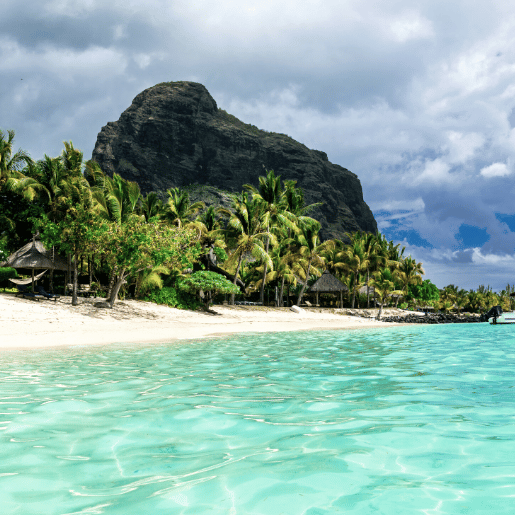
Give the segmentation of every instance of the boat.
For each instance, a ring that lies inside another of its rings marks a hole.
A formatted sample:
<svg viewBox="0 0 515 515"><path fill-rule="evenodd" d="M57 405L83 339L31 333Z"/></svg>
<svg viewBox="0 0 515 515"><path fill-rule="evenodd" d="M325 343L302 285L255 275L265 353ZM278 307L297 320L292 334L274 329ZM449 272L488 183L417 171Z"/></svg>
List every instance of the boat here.
<svg viewBox="0 0 515 515"><path fill-rule="evenodd" d="M504 324L515 324L515 312L513 311L507 312L503 312L501 306L495 306L485 315L489 323L493 325Z"/></svg>

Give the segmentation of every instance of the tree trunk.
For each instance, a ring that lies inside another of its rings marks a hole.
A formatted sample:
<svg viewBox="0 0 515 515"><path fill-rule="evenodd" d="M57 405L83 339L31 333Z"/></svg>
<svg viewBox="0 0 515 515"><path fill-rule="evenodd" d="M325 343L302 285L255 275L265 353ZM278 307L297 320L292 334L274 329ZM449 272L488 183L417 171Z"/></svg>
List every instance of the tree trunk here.
<svg viewBox="0 0 515 515"><path fill-rule="evenodd" d="M355 304L355 300L357 287L358 277L358 273L356 272L354 276L353 294L352 297L351 305L351 309L353 309Z"/></svg>
<svg viewBox="0 0 515 515"><path fill-rule="evenodd" d="M111 273L107 294L107 301L109 302L111 298L114 285L117 274L117 268L115 265L112 270Z"/></svg>
<svg viewBox="0 0 515 515"><path fill-rule="evenodd" d="M245 291L245 283L240 279L238 277L231 274L219 267L210 259L209 255L205 255L200 258L202 262L206 265L209 270L213 271L222 275L238 286ZM234 282L235 278L236 277L236 282Z"/></svg>
<svg viewBox="0 0 515 515"><path fill-rule="evenodd" d="M284 290L284 286L285 280L284 275L281 282L281 284L279 296L279 307L283 307L284 303L283 298Z"/></svg>
<svg viewBox="0 0 515 515"><path fill-rule="evenodd" d="M78 304L78 294L77 296L78 289L78 252L74 252L74 262L73 266L74 270L73 279L72 302L72 306L77 306Z"/></svg>
<svg viewBox="0 0 515 515"><path fill-rule="evenodd" d="M370 288L368 283L370 279L370 275L368 267L367 270L367 309L371 308L370 307Z"/></svg>
<svg viewBox="0 0 515 515"><path fill-rule="evenodd" d="M381 320L380 319L382 313L383 305L383 300L382 302L381 300L380 305L378 313L377 320Z"/></svg>
<svg viewBox="0 0 515 515"><path fill-rule="evenodd" d="M239 258L237 267L235 273L233 283L235 286L237 281L240 268L241 264L243 260L243 253ZM232 305L234 305L235 299L235 294L233 293L231 294L230 303Z"/></svg>
<svg viewBox="0 0 515 515"><path fill-rule="evenodd" d="M264 304L264 293L266 280L267 270L267 262L265 262L264 265L263 279L260 291L260 302L263 306ZM267 237L265 245L265 251L267 255L269 251L269 238ZM267 230L269 230L268 227Z"/></svg>
<svg viewBox="0 0 515 515"><path fill-rule="evenodd" d="M307 272L306 275L306 279L302 287L297 300L297 305L300 305L305 289L306 288L309 277L310 268L312 260L311 258L308 262Z"/></svg>
<svg viewBox="0 0 515 515"><path fill-rule="evenodd" d="M66 272L65 285L64 291L65 297L68 293L68 286L71 282L71 254L67 254L67 268Z"/></svg>
<svg viewBox="0 0 515 515"><path fill-rule="evenodd" d="M117 299L119 291L121 287L125 281L125 271L122 269L120 273L116 276L116 282L115 282L111 292L111 295L107 301L107 302L111 308L113 307L115 302Z"/></svg>

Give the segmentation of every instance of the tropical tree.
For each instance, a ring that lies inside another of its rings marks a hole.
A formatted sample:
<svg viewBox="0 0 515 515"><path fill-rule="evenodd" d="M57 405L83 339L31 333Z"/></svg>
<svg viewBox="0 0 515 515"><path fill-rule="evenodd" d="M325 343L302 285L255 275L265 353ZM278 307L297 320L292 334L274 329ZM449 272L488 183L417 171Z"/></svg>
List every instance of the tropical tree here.
<svg viewBox="0 0 515 515"><path fill-rule="evenodd" d="M400 262L394 273L395 279L400 283L404 296L407 297L409 293L409 284L420 285L423 281L422 277L425 273L422 267L422 263L418 262L418 264L410 255L400 261Z"/></svg>
<svg viewBox="0 0 515 515"><path fill-rule="evenodd" d="M221 275L211 271L198 271L190 275L187 275L181 278L178 284L179 289L196 295L204 305L204 310L209 311L214 297L218 294L234 294L239 292L239 288Z"/></svg>
<svg viewBox="0 0 515 515"><path fill-rule="evenodd" d="M158 266L163 266L171 270L181 271L186 268L191 268L201 251L192 231L164 225L156 221L146 222L136 215L131 215L124 223L102 222L99 229L98 240L104 250L104 257L115 272L115 282L107 302L108 307L113 307L121 287L129 276L135 277L138 273L144 270L151 270Z"/></svg>
<svg viewBox="0 0 515 515"><path fill-rule="evenodd" d="M232 200L231 210L221 209L221 212L230 216L225 234L227 238L228 246L231 249L229 258L226 263L227 266L236 264L233 283L236 284L240 270L246 260L251 256L262 262L267 262L267 266L272 269L273 265L269 255L266 252L264 248L264 241L274 237L264 226L262 218L263 206L261 202L256 198L249 198L248 192L243 192L240 197L234 196ZM234 292L231 295L231 304L234 304Z"/></svg>
<svg viewBox="0 0 515 515"><path fill-rule="evenodd" d="M369 283L374 289L375 296L379 299L379 309L377 319L380 319L384 304L386 304L392 295L398 295L403 292L399 290L396 290L392 272L389 267L383 267L373 273Z"/></svg>
<svg viewBox="0 0 515 515"><path fill-rule="evenodd" d="M324 257L323 259L324 246L319 237L319 232L321 227L319 222L310 218L309 220L302 220L298 226L299 232L295 235L297 248L294 271L298 272L303 282L297 300L297 305L300 305L311 274L320 276L321 272L320 268L324 266Z"/></svg>
<svg viewBox="0 0 515 515"><path fill-rule="evenodd" d="M266 176L260 176L258 188L248 184L243 186L250 191L255 199L262 204L262 224L267 232L274 232L284 227L288 227L293 231L295 227L295 216L287 211L287 203L281 183L281 176L275 176L273 169L266 172ZM268 260L263 263L262 279L260 282L260 302L264 304L264 290L267 279L268 265ZM270 237L265 238L265 251L268 255L270 244Z"/></svg>
<svg viewBox="0 0 515 515"><path fill-rule="evenodd" d="M169 197L165 207L164 218L174 225L180 228L192 223L193 219L197 213L206 206L203 202L196 202L192 204L187 191L182 191L178 188L171 188L167 190L168 197Z"/></svg>
<svg viewBox="0 0 515 515"><path fill-rule="evenodd" d="M44 190L40 183L33 177L25 175L22 171L25 168L32 168L35 164L26 151L20 149L16 151L13 150L15 133L13 130L4 131L0 130L0 193L14 193L18 194L27 200L31 201Z"/></svg>
<svg viewBox="0 0 515 515"><path fill-rule="evenodd" d="M155 192L149 192L146 196L141 198L141 201L138 208L138 212L144 217L147 222L154 218L160 218L164 213L164 207L162 202L159 198Z"/></svg>
<svg viewBox="0 0 515 515"><path fill-rule="evenodd" d="M342 252L342 256L345 268L349 273L353 275L353 284L352 293L351 308L354 308L356 295L358 291L363 284L358 280L360 275L361 274L365 274L369 268L370 262L369 256L366 251L364 243L360 233L347 233L347 236L350 240L350 244L346 246Z"/></svg>

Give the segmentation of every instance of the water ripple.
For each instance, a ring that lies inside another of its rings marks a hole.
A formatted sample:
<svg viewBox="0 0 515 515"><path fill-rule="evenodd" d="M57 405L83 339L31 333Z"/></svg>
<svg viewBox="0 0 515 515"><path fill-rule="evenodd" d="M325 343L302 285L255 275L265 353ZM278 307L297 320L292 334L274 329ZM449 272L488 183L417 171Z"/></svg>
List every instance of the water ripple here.
<svg viewBox="0 0 515 515"><path fill-rule="evenodd" d="M512 514L515 492L515 463L512 457L515 436L515 327L493 328L485 324L466 326L408 327L381 331L373 330L267 334L166 345L75 348L28 353L12 351L0 355L0 437L2 452L0 467L0 502L2 513L45 514L85 514L200 513L242 515L294 513L405 514L483 513Z"/></svg>

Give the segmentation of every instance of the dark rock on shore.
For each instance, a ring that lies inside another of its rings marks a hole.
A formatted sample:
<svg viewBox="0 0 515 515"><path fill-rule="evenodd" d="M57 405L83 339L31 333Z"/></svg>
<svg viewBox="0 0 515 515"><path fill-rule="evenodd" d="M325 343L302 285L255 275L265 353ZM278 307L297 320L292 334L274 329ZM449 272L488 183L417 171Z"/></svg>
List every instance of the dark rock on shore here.
<svg viewBox="0 0 515 515"><path fill-rule="evenodd" d="M467 314L453 314L433 313L429 313L423 316L415 314L408 314L404 316L388 316L380 319L385 322L406 323L412 324L414 323L429 324L465 323L483 322L481 315L465 313Z"/></svg>
<svg viewBox="0 0 515 515"><path fill-rule="evenodd" d="M159 84L140 93L117 122L109 122L99 133L92 157L109 176L115 173L139 184L143 194L151 191L162 192L171 187L185 187L191 184L198 191L191 197L202 198L203 191L212 202L228 197L225 192L239 193L246 182L257 186L259 176L272 169L285 180L296 180L299 187L304 188L306 203L324 202L310 215L322 222L323 238L343 237L344 233L359 230L375 232L378 227L370 209L364 201L360 181L356 175L343 167L331 163L324 152L313 150L285 135L265 131L244 123L221 109L203 85L191 82L171 82Z"/></svg>

